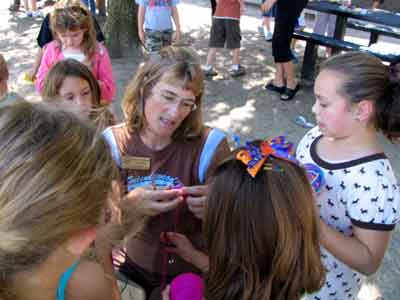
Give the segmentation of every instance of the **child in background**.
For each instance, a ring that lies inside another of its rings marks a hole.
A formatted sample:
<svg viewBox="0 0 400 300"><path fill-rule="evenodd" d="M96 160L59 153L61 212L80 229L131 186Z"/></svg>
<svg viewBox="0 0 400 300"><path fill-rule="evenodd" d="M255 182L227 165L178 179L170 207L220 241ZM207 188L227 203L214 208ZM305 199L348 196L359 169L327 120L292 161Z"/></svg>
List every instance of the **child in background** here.
<svg viewBox="0 0 400 300"><path fill-rule="evenodd" d="M276 11L276 4L274 4L268 11L262 12L263 30L264 37L266 41L272 41L273 34L273 30L271 28L271 21L270 19L275 17ZM263 3L266 1L264 0L261 2Z"/></svg>
<svg viewBox="0 0 400 300"><path fill-rule="evenodd" d="M43 54L43 49L46 44L52 42L54 39L53 34L50 27L50 17L51 13L48 13L43 20L40 29L39 33L36 39L39 47L38 52L35 58L34 65L32 69L29 73L24 73L24 80L28 83L32 83L35 81L37 72L39 68ZM54 7L54 9L64 8L70 6L78 6L82 5L80 0L59 0ZM105 42L105 38L97 21L93 15L92 21L95 28L96 34L96 40L101 43Z"/></svg>
<svg viewBox="0 0 400 300"><path fill-rule="evenodd" d="M155 53L161 50L161 48L168 46L172 44L172 39L173 29L171 19L172 18L175 24L175 43L179 44L181 37L180 21L177 6L179 0L135 0L139 7L138 8L138 30L139 38L145 48L150 54Z"/></svg>
<svg viewBox="0 0 400 300"><path fill-rule="evenodd" d="M241 15L244 10L244 0L219 0L214 14L212 20L212 24L210 33L209 48L206 65L203 67L204 75L208 77L212 77L218 75L218 74L213 67L216 57L217 49L226 47L228 49L232 51L232 66L229 73L233 77L238 77L245 74L245 68L240 65L240 48L241 42L240 19Z"/></svg>
<svg viewBox="0 0 400 300"><path fill-rule="evenodd" d="M203 230L206 251L209 257L194 248L184 235L177 233L168 233L168 237L173 246L169 250L194 263L205 273L205 289L204 300L240 299L299 300L304 293L318 290L323 283L325 271L320 259L319 238L317 227L318 221L312 201L313 193L303 168L293 161L275 151L273 147L266 146L264 142L250 142L243 148L237 150L216 169L208 194ZM251 167L253 153L263 153L255 167ZM184 298L175 298L170 300L194 299L188 296ZM172 293L174 281L172 282L170 290ZM202 288L201 283L197 282L197 287ZM164 299L168 299L165 292Z"/></svg>
<svg viewBox="0 0 400 300"><path fill-rule="evenodd" d="M3 56L3 55L0 54L0 107L15 103L18 101L20 101L24 99L19 95L13 92L9 92L8 86L9 72L7 64Z"/></svg>
<svg viewBox="0 0 400 300"><path fill-rule="evenodd" d="M98 263L82 258L83 254L96 237L96 226L104 214L107 199L113 195L112 183L117 177L117 171L104 140L95 134L94 127L70 113L42 104L25 103L0 108L0 207L0 275L0 299L59 300L69 299L104 300L117 299L112 296L111 285L112 279L105 276L104 272Z"/></svg>
<svg viewBox="0 0 400 300"><path fill-rule="evenodd" d="M318 125L305 135L299 145L296 157L303 163L313 163L318 165L325 174L326 185L316 197L316 204L321 216L319 221L322 257L327 273L326 281L321 291L306 298L315 300L356 299L364 276L374 274L379 267L389 243L392 231L399 219L400 201L399 186L389 161L385 155L378 139L378 130L391 140L400 137L400 83L391 74L390 70L377 58L360 52L351 52L332 57L321 65L321 70L315 82L314 90L316 99L313 109Z"/></svg>
<svg viewBox="0 0 400 300"><path fill-rule="evenodd" d="M91 14L87 10L80 6L71 6L63 8L57 9L51 14L51 27L57 39L45 46L43 55L35 83L38 93L42 91L45 77L52 66L59 61L64 59L71 58L83 63L89 67L100 86L102 103L110 103L115 93L116 87L113 79L111 62L106 48L101 44L97 42Z"/></svg>
<svg viewBox="0 0 400 300"><path fill-rule="evenodd" d="M48 73L45 79L41 96L45 102L62 102L72 104L76 106L80 114L85 118L91 119L97 126L101 130L109 126L114 125L115 120L111 112L105 107L100 104L100 88L97 81L89 69L84 65L73 59L66 59L55 64Z"/></svg>

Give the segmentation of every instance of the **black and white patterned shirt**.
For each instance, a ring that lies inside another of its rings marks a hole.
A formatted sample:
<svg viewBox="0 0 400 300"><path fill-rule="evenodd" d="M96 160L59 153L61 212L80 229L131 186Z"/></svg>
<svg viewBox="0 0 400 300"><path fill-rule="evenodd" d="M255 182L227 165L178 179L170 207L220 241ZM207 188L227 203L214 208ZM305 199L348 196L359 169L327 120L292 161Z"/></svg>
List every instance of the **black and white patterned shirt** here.
<svg viewBox="0 0 400 300"><path fill-rule="evenodd" d="M320 211L320 215L324 222L339 232L347 236L353 235L353 226L373 230L389 231L394 229L395 225L399 220L400 200L400 189L390 163L383 152L351 161L329 162L319 157L316 147L322 135L316 126L308 132L300 142L296 154L297 159L302 163L312 163L320 167L325 177L325 183L317 197L317 205ZM362 275L337 259L321 246L322 260L327 270L326 282L321 290L315 294L309 295L308 299L323 300L338 300L355 299L361 286Z"/></svg>

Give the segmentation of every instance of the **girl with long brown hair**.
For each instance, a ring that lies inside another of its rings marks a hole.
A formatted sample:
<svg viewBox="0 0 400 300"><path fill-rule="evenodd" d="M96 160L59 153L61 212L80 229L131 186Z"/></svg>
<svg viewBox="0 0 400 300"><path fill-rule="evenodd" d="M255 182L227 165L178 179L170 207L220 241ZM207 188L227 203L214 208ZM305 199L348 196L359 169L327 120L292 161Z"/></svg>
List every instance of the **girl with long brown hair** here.
<svg viewBox="0 0 400 300"><path fill-rule="evenodd" d="M205 240L205 249L210 261L190 245L182 234L168 233L170 241L177 247L170 250L192 261L205 271L205 289L204 298L208 300L299 300L303 294L319 290L325 277L325 271L320 259L319 238L317 227L318 220L312 200L313 192L303 167L277 154L263 142L250 142L247 146L236 151L217 168L211 183L207 201L203 229ZM251 158L253 152L262 152L264 148L272 152L261 158L258 171L252 167Z"/></svg>
<svg viewBox="0 0 400 300"><path fill-rule="evenodd" d="M61 103L72 106L84 119L88 119L95 123L95 124L100 131L106 127L115 124L115 118L105 105L101 105L100 93L101 93L99 84L87 66L73 59L67 59L56 63L49 71L45 79L43 89L41 94L43 101L51 103Z"/></svg>

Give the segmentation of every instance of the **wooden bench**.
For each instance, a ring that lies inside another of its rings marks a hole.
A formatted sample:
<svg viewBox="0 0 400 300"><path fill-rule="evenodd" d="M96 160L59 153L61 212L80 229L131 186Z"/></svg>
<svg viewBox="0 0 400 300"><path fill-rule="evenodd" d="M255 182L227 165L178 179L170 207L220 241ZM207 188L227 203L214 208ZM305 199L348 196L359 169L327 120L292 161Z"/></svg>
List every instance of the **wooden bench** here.
<svg viewBox="0 0 400 300"><path fill-rule="evenodd" d="M379 24L369 23L361 21L350 19L348 20L347 21L347 28L351 28L356 30L368 32L370 33L370 37L369 44L370 45L377 43L378 41L379 36L382 35L388 36L396 38L400 38L400 30L389 26Z"/></svg>
<svg viewBox="0 0 400 300"><path fill-rule="evenodd" d="M388 52L383 53L380 51L371 47L367 47L354 43L346 41L341 40L337 40L332 37L329 37L313 33L302 31L296 30L293 34L294 39L302 40L306 41L306 47L305 49L301 75L302 78L308 80L314 80L315 74L315 68L316 64L318 47L319 45L328 47L333 48L344 51L360 51L368 53L374 55L382 60L390 63L395 64L400 62L400 52L386 53Z"/></svg>

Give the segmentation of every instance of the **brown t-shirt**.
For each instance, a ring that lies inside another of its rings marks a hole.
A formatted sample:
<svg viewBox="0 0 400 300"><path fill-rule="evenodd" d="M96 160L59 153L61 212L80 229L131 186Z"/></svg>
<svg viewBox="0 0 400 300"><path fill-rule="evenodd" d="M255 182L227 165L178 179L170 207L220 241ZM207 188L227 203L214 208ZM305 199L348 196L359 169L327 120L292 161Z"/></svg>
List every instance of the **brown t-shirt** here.
<svg viewBox="0 0 400 300"><path fill-rule="evenodd" d="M188 186L201 184L198 174L200 156L210 130L206 127L203 134L199 138L183 141L174 141L165 148L159 151L155 151L146 146L137 133L130 134L125 123L111 127L118 147L122 162L121 174L126 191L154 183L160 188L173 186L179 183ZM160 242L160 232L175 231L185 234L191 240L195 247L202 248L201 233L201 222L188 209L185 203L173 211L151 218L144 230L129 240L127 244L127 253L130 259L148 272L162 274L162 251L163 246ZM168 266L168 275L177 275L181 273L198 271L192 266L175 255ZM217 147L207 173L208 174L214 169L219 161L227 156L230 152L226 137Z"/></svg>

